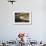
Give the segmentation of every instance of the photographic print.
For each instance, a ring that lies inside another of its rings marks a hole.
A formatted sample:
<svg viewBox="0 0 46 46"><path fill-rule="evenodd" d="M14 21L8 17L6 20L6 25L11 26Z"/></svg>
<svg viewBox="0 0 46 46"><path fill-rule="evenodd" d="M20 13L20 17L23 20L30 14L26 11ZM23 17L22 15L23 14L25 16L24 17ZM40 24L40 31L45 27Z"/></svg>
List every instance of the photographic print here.
<svg viewBox="0 0 46 46"><path fill-rule="evenodd" d="M14 15L14 23L17 24L31 24L32 18L31 12L15 12Z"/></svg>
<svg viewBox="0 0 46 46"><path fill-rule="evenodd" d="M29 13L15 13L15 22L29 22Z"/></svg>

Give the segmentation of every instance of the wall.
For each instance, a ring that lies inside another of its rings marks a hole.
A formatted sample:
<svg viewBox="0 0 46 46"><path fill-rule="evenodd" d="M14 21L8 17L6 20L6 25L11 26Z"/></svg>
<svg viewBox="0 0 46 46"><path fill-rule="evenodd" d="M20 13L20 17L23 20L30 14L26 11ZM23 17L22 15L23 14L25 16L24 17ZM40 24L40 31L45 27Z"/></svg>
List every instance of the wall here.
<svg viewBox="0 0 46 46"><path fill-rule="evenodd" d="M46 16L45 12L46 10L43 10L46 8L44 6L45 4L43 0L17 0L16 3L13 4L13 5L9 2L6 1L8 0L0 0L0 40L9 40L13 39L14 40L17 36L18 32L26 32L30 34L31 34L31 38L34 40L40 41L41 40L46 40L45 34L46 36L46 30L45 32L46 28L45 29L46 26L46 20L45 22L46 18L45 14ZM14 14L13 16L14 12L15 11L19 11L17 10L21 11L22 10L23 11L24 10L28 11L27 10L29 11L32 10L32 25L14 25L13 21L12 23L13 18Z"/></svg>

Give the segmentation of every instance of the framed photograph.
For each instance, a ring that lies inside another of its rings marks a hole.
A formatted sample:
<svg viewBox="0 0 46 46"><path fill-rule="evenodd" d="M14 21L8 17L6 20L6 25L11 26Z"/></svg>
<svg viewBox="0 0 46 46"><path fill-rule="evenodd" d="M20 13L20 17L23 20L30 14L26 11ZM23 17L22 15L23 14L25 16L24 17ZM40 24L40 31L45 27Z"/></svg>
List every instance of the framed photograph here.
<svg viewBox="0 0 46 46"><path fill-rule="evenodd" d="M23 12L17 11L15 12L14 13L14 24L32 24L32 12L26 11Z"/></svg>

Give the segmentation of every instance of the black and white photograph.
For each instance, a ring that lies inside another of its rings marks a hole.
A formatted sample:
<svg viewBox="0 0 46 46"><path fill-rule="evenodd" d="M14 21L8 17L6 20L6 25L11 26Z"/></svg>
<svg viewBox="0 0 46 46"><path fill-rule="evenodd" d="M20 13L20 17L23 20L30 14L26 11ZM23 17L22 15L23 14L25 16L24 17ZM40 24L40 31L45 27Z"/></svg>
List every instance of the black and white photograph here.
<svg viewBox="0 0 46 46"><path fill-rule="evenodd" d="M29 22L29 13L15 13L15 22Z"/></svg>

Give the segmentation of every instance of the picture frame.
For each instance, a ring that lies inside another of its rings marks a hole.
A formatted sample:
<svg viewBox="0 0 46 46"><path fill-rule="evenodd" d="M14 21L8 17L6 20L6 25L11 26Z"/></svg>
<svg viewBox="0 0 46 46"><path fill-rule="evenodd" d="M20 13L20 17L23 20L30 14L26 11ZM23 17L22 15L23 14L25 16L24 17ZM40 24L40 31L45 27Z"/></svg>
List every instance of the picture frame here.
<svg viewBox="0 0 46 46"><path fill-rule="evenodd" d="M29 24L32 25L32 12L31 11L16 11L14 12L13 21L14 24L16 24L16 25L28 25ZM22 18L20 19L20 18ZM19 17L18 17L19 16ZM23 17L22 17L23 16ZM19 19L18 19L19 18Z"/></svg>

